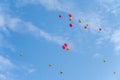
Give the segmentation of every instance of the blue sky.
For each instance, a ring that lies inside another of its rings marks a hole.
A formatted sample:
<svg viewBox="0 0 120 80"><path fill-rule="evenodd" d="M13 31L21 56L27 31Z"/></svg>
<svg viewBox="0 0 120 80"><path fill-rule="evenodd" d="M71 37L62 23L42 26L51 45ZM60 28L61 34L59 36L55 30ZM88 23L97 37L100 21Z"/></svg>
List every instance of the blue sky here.
<svg viewBox="0 0 120 80"><path fill-rule="evenodd" d="M120 77L120 63L119 65L120 57L120 22L119 24L120 18L120 1L118 0L75 0L71 0L67 1L63 0L0 0L0 80L89 80L118 80ZM65 42L69 44L70 50L68 51L63 50L61 47ZM68 19L68 15L70 12L73 16L73 20L70 22ZM83 26L89 24L89 28L85 30ZM64 71L63 76L59 74L60 70ZM107 62L105 64L101 61L106 58ZM98 31L98 27L102 27L103 31ZM20 57L18 54L22 52L24 56ZM82 23L78 23L78 19L82 19ZM69 27L69 23L73 24L72 28ZM58 15L62 15L62 18L58 18ZM51 63L53 66L51 67L47 66ZM113 73L114 71L118 72L114 75Z"/></svg>

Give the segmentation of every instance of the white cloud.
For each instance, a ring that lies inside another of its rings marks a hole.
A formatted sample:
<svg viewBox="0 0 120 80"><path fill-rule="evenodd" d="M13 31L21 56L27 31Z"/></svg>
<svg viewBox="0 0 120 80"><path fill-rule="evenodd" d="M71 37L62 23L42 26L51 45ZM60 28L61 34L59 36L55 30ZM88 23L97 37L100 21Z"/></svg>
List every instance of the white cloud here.
<svg viewBox="0 0 120 80"><path fill-rule="evenodd" d="M26 77L24 76L29 76L29 74L33 74L36 70L36 68L34 68L34 65L25 64L21 63L21 64L16 63L16 64L6 57L4 57L0 55L0 80L17 80L15 79L20 80L24 78Z"/></svg>
<svg viewBox="0 0 120 80"><path fill-rule="evenodd" d="M120 0L97 0L100 4L105 10L105 11L110 12L116 15L118 15L120 11Z"/></svg>
<svg viewBox="0 0 120 80"><path fill-rule="evenodd" d="M6 33L10 35L10 32L8 31L11 31L19 33L23 33L24 34L25 33L30 34L37 37L42 37L49 41L55 42L59 44L61 44L65 42L66 41L68 41L60 36L58 36L52 35L39 28L31 23L30 22L26 22L18 18L11 17L11 15L10 15L6 12L4 12L5 11L1 9L3 9L1 5L0 8L0 13L1 11L0 16L0 30L4 33ZM8 42L7 41L5 42L6 39L3 37L7 35L2 35L2 33L0 39L1 37L1 42L1 43L6 46L7 46ZM8 46L13 48L11 49L15 49L10 45ZM3 40L5 43L2 42ZM3 13L4 13L6 14L4 15Z"/></svg>
<svg viewBox="0 0 120 80"><path fill-rule="evenodd" d="M9 59L6 57L0 55L0 80L12 80L13 79L12 72L15 68L16 70L16 65ZM9 74L8 75L8 73L9 73ZM14 76L15 76L15 75L14 74Z"/></svg>
<svg viewBox="0 0 120 80"><path fill-rule="evenodd" d="M15 51L15 49L13 45L8 42L8 40L7 40L5 35L3 35L0 31L0 52L4 51L4 49L8 49L12 51ZM6 32L5 31L5 33L6 33Z"/></svg>
<svg viewBox="0 0 120 80"><path fill-rule="evenodd" d="M120 30L116 30L111 36L111 42L113 42L115 46L115 50L117 54L120 54Z"/></svg>
<svg viewBox="0 0 120 80"><path fill-rule="evenodd" d="M0 27L5 25L5 21L3 16L0 15Z"/></svg>
<svg viewBox="0 0 120 80"><path fill-rule="evenodd" d="M9 69L10 67L10 69L14 67L15 67L12 62L8 59L2 56L0 56L0 70Z"/></svg>
<svg viewBox="0 0 120 80"><path fill-rule="evenodd" d="M97 53L92 56L95 58L97 58L101 56L99 53Z"/></svg>
<svg viewBox="0 0 120 80"><path fill-rule="evenodd" d="M64 12L70 12L73 8L74 10L74 6L75 4L74 3L69 1L70 2L63 0L59 1L61 0L18 0L16 4L18 8L19 7L24 6L28 4L42 5L43 6L47 9L50 10L56 10Z"/></svg>
<svg viewBox="0 0 120 80"><path fill-rule="evenodd" d="M33 24L29 22L25 22L20 19L16 18L13 18L9 17L7 23L8 21L7 26L8 29L14 31L12 32L23 33L27 33L37 37L42 37L49 41L55 42L59 44L60 44L64 43L66 39L63 38L59 36L54 36L37 27L33 25Z"/></svg>
<svg viewBox="0 0 120 80"><path fill-rule="evenodd" d="M6 76L2 74L0 74L0 78L1 80L5 80L6 78Z"/></svg>
<svg viewBox="0 0 120 80"><path fill-rule="evenodd" d="M28 70L29 75L30 74L36 71L36 69L32 68Z"/></svg>

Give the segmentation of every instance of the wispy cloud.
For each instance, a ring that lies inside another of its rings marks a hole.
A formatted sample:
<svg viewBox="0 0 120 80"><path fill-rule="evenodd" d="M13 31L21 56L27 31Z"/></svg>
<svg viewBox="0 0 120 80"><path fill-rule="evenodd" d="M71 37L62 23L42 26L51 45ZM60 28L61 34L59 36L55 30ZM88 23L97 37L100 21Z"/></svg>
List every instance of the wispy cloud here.
<svg viewBox="0 0 120 80"><path fill-rule="evenodd" d="M36 71L36 69L32 68L28 70L29 75L30 74Z"/></svg>
<svg viewBox="0 0 120 80"><path fill-rule="evenodd" d="M1 80L5 80L7 77L5 75L1 74L0 73L0 78Z"/></svg>
<svg viewBox="0 0 120 80"><path fill-rule="evenodd" d="M5 67L5 69L12 68L14 67L13 63L8 59L2 56L0 56L0 70L3 70Z"/></svg>
<svg viewBox="0 0 120 80"><path fill-rule="evenodd" d="M0 31L0 52L4 51L4 49L8 49L12 51L15 51L15 49L13 45L9 43L8 39L7 41L5 34L4 36Z"/></svg>
<svg viewBox="0 0 120 80"><path fill-rule="evenodd" d="M5 15L7 16L5 16L1 14L0 13L1 19L1 23L0 21L1 25L0 23L1 27L0 27L2 31L6 33L6 32L10 34L9 31L11 31L24 34L24 33L32 35L38 37L42 37L47 40L50 41L60 44L62 44L66 41L68 40L60 36L51 35L50 33L46 32L43 30L34 25L30 22L26 22L18 18L15 18L8 14Z"/></svg>
<svg viewBox="0 0 120 80"><path fill-rule="evenodd" d="M111 42L113 42L115 47L115 50L117 54L120 54L120 30L116 30L111 36Z"/></svg>
<svg viewBox="0 0 120 80"><path fill-rule="evenodd" d="M47 9L50 10L56 10L64 12L68 12L72 10L70 9L73 9L75 4L73 4L73 3L69 1L69 2L64 0L58 1L60 0L18 0L16 4L19 8L19 6L24 6L28 4L42 5L43 6Z"/></svg>
<svg viewBox="0 0 120 80"><path fill-rule="evenodd" d="M106 11L112 13L116 15L118 15L120 11L120 1L118 0L97 0L100 4L105 10Z"/></svg>
<svg viewBox="0 0 120 80"><path fill-rule="evenodd" d="M29 22L22 21L21 19L15 18L8 18L7 28L12 31L14 32L21 33L25 33L30 34L37 37L42 37L49 41L50 41L60 44L64 43L66 40L67 39L65 39L60 36L54 36L47 32L46 32L43 30L37 27L31 23Z"/></svg>
<svg viewBox="0 0 120 80"><path fill-rule="evenodd" d="M0 75L0 79L3 80L7 80L11 79L11 76L8 75L8 73L12 74L11 71L11 70L15 69L16 66L15 66L11 60L7 58L0 55L0 72L1 70Z"/></svg>
<svg viewBox="0 0 120 80"><path fill-rule="evenodd" d="M101 56L101 55L102 54L96 53L92 56L95 58L97 58Z"/></svg>
<svg viewBox="0 0 120 80"><path fill-rule="evenodd" d="M10 80L19 79L17 80L22 79L25 77L23 76L28 76L36 71L36 67L35 69L34 65L25 64L21 63L21 64L16 63L10 59L6 57L0 55L0 80ZM21 76L18 75L22 74L21 75ZM15 73L18 72L20 73ZM22 76L24 77L21 77Z"/></svg>

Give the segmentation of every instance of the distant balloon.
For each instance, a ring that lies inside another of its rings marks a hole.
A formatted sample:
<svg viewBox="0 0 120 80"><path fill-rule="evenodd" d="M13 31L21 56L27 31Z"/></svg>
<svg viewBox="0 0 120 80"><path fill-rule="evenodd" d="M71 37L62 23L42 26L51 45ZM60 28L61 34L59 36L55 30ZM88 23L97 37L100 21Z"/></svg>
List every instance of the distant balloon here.
<svg viewBox="0 0 120 80"><path fill-rule="evenodd" d="M49 67L52 67L52 64L49 64Z"/></svg>
<svg viewBox="0 0 120 80"><path fill-rule="evenodd" d="M64 43L64 46L67 47L69 45L66 43Z"/></svg>
<svg viewBox="0 0 120 80"><path fill-rule="evenodd" d="M79 18L78 22L81 23L82 22Z"/></svg>
<svg viewBox="0 0 120 80"><path fill-rule="evenodd" d="M63 74L63 71L60 71L60 74Z"/></svg>
<svg viewBox="0 0 120 80"><path fill-rule="evenodd" d="M87 29L88 27L89 26L84 26L84 29Z"/></svg>
<svg viewBox="0 0 120 80"><path fill-rule="evenodd" d="M115 71L113 71L114 76L117 72Z"/></svg>
<svg viewBox="0 0 120 80"><path fill-rule="evenodd" d="M73 27L73 24L71 23L68 25L71 27Z"/></svg>
<svg viewBox="0 0 120 80"><path fill-rule="evenodd" d="M62 48L65 49L67 47L63 45Z"/></svg>
<svg viewBox="0 0 120 80"><path fill-rule="evenodd" d="M68 16L71 17L72 17L72 14L69 13Z"/></svg>
<svg viewBox="0 0 120 80"><path fill-rule="evenodd" d="M59 14L59 18L62 18L61 14L60 16Z"/></svg>
<svg viewBox="0 0 120 80"><path fill-rule="evenodd" d="M62 46L62 48L67 50L67 51L71 49L69 48L67 43L64 43Z"/></svg>
<svg viewBox="0 0 120 80"><path fill-rule="evenodd" d="M70 22L72 19L72 17L69 17Z"/></svg>
<svg viewBox="0 0 120 80"><path fill-rule="evenodd" d="M23 55L23 53L20 53L19 56L22 57Z"/></svg>
<svg viewBox="0 0 120 80"><path fill-rule="evenodd" d="M105 59L103 59L103 62L106 63L108 61Z"/></svg>
<svg viewBox="0 0 120 80"><path fill-rule="evenodd" d="M102 31L102 28L99 28L99 31Z"/></svg>
<svg viewBox="0 0 120 80"><path fill-rule="evenodd" d="M67 47L66 49L67 51L71 49Z"/></svg>
<svg viewBox="0 0 120 80"><path fill-rule="evenodd" d="M87 23L84 27L84 29L87 29L89 25Z"/></svg>

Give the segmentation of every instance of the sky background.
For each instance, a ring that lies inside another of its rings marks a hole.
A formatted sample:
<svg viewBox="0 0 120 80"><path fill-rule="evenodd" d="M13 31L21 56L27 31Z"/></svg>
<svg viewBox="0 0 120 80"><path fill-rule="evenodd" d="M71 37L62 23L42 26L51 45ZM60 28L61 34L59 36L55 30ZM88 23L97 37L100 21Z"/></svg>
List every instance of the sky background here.
<svg viewBox="0 0 120 80"><path fill-rule="evenodd" d="M120 79L120 21L120 0L68 0L70 1L64 0L0 0L0 80L116 80ZM69 44L70 50L68 51L63 50L61 47L65 42ZM73 16L73 20L70 22L68 19L68 15L70 12ZM85 30L84 28L85 24L89 24L89 28ZM101 61L105 58L108 62L104 63ZM78 23L78 19L82 19L82 23ZM61 76L60 74L60 69L64 72ZM73 24L72 28L69 27L69 23ZM21 58L19 55L22 51L23 55ZM97 30L100 27L102 27L102 31ZM53 66L51 67L47 66L51 63ZM59 18L58 15L62 15L62 18ZM113 73L114 71L118 72L114 75Z"/></svg>

